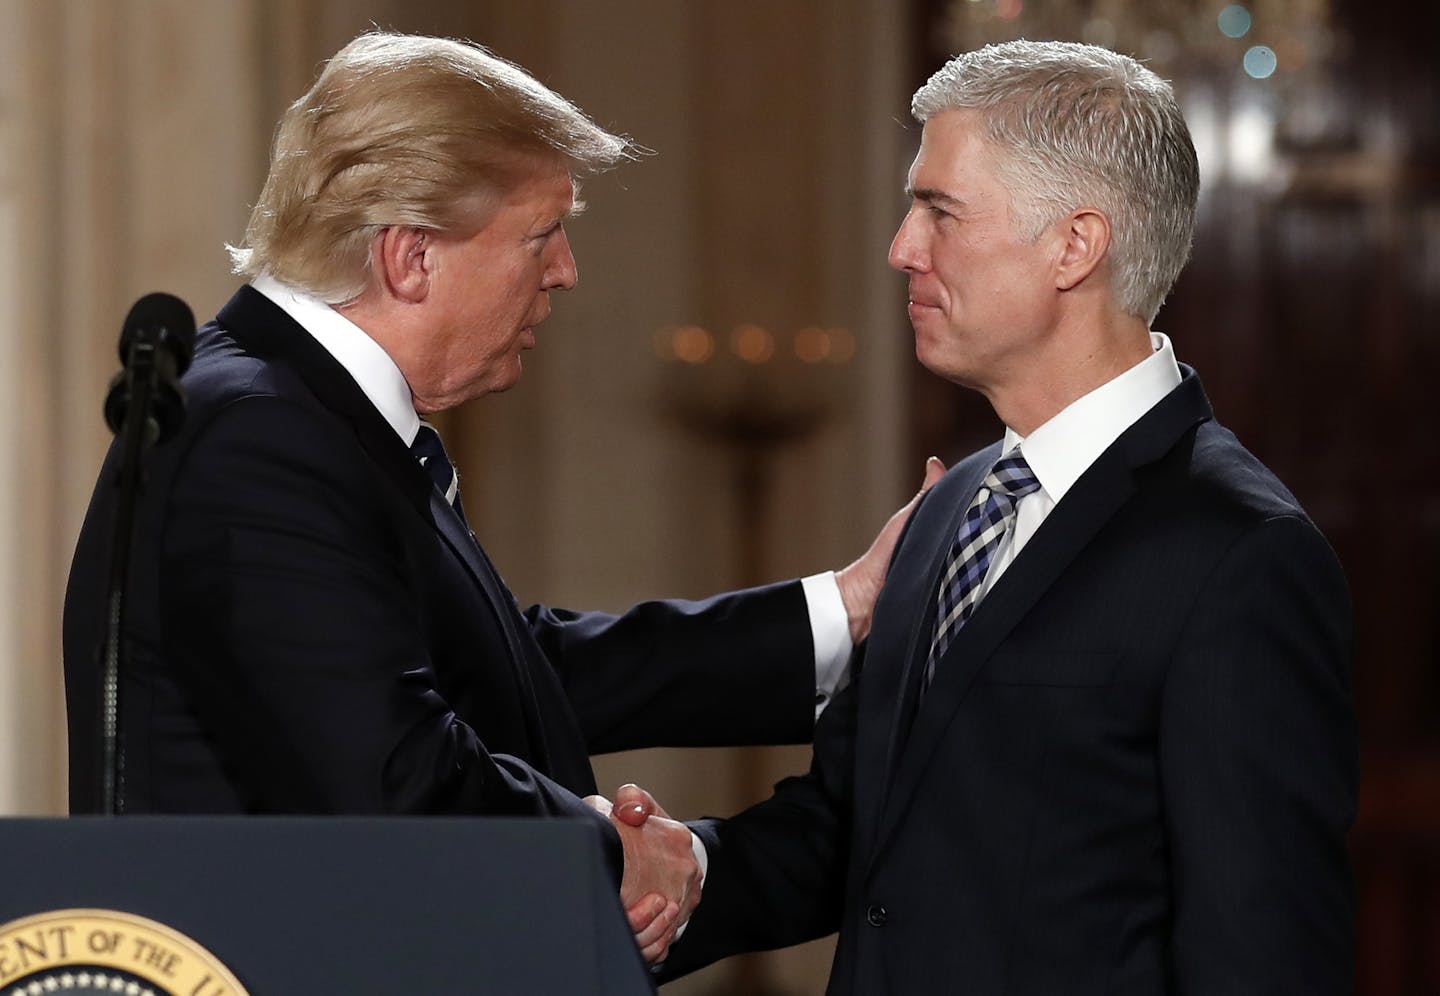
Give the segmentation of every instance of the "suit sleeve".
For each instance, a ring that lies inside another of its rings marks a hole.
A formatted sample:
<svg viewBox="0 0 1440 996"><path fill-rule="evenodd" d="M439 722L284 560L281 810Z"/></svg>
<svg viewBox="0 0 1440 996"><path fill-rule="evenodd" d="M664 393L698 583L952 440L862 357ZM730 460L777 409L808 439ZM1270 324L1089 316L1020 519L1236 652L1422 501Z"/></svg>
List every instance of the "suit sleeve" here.
<svg viewBox="0 0 1440 996"><path fill-rule="evenodd" d="M816 676L813 642L802 584L795 581L693 601L653 601L641 603L622 615L583 613L536 606L525 612L532 631L559 675L580 720L591 754L645 747L717 746L808 743L813 736Z"/></svg>
<svg viewBox="0 0 1440 996"><path fill-rule="evenodd" d="M404 576L404 551L375 488L374 468L344 426L287 401L261 395L234 402L207 426L186 454L169 499L161 549L162 623L166 655L176 663L207 726L257 810L366 813L466 813L580 816L595 822L619 854L613 830L573 795L514 757L488 753L475 730L460 721L440 695L419 622L418 596Z"/></svg>
<svg viewBox="0 0 1440 996"><path fill-rule="evenodd" d="M1173 967L1175 993L1302 992L1319 996L1347 994L1353 989L1354 898L1344 839L1356 807L1358 764L1350 687L1351 611L1343 574L1328 546L1311 524L1298 518L1274 518L1254 527L1229 549L1193 607L1163 692L1159 758L1174 885Z"/></svg>
<svg viewBox="0 0 1440 996"><path fill-rule="evenodd" d="M679 977L735 953L788 946L831 934L839 929L849 855L856 717L861 674L862 645L851 664L856 678L838 695L816 723L812 764L808 773L779 782L772 797L727 820L701 820L690 825L707 848L709 863L702 899L683 938L673 946L662 973L664 979Z"/></svg>

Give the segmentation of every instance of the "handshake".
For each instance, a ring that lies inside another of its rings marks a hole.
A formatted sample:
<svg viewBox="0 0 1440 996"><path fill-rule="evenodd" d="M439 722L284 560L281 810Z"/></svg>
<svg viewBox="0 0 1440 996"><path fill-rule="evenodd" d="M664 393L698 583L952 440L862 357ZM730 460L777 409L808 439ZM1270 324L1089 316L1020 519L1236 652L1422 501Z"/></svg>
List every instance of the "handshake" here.
<svg viewBox="0 0 1440 996"><path fill-rule="evenodd" d="M650 965L663 961L674 939L700 902L702 870L697 862L689 828L669 817L648 792L631 783L618 788L614 804L600 795L588 796L584 801L612 822L619 834L623 849L624 867L620 898L643 958Z"/></svg>

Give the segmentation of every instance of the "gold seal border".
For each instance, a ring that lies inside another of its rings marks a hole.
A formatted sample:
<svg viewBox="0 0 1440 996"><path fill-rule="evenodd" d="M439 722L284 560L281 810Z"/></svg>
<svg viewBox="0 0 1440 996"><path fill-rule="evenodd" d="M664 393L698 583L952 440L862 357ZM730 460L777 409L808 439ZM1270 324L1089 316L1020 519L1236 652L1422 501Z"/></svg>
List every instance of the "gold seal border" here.
<svg viewBox="0 0 1440 996"><path fill-rule="evenodd" d="M44 912L23 917L0 925L0 968L20 961L25 963L15 972L0 977L0 991L36 974L70 966L95 966L126 971L167 992L178 992L187 996L249 996L238 980L218 958L194 940L167 925L136 914L98 908L78 908ZM27 948L22 956L21 943Z"/></svg>

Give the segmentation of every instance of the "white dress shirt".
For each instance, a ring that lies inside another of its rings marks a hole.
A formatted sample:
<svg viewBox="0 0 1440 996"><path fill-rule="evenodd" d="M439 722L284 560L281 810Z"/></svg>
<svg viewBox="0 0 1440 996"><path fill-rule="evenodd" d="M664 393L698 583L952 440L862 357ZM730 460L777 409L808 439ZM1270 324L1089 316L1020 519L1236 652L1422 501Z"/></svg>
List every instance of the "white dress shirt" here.
<svg viewBox="0 0 1440 996"><path fill-rule="evenodd" d="M1024 438L1007 427L1001 452L1009 454L1017 445L1041 487L1018 501L1015 521L1002 539L983 582L980 598L985 596L1076 481L1116 439L1178 385L1182 378L1167 336L1151 332L1152 354L1121 374L1073 402Z"/></svg>

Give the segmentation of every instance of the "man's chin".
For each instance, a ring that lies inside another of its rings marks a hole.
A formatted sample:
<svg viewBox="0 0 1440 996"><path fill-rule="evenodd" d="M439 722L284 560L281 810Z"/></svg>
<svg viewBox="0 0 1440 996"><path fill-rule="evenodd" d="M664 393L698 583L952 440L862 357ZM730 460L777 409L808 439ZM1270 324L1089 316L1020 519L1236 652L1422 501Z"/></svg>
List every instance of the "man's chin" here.
<svg viewBox="0 0 1440 996"><path fill-rule="evenodd" d="M916 359L925 369L939 377L953 383L962 384L966 383L964 372L957 368L956 357L940 348L934 343L928 343L924 337L917 334L915 346Z"/></svg>
<svg viewBox="0 0 1440 996"><path fill-rule="evenodd" d="M929 370L936 371L936 365L943 356L943 352L921 329L916 329L915 344L915 354L918 361Z"/></svg>
<svg viewBox="0 0 1440 996"><path fill-rule="evenodd" d="M513 364L506 370L497 376L485 393L503 393L508 391L519 383L523 370L523 364L518 353L513 360Z"/></svg>

